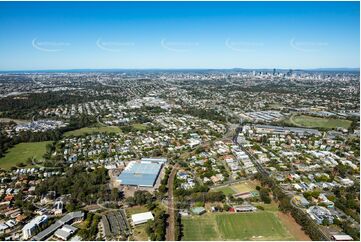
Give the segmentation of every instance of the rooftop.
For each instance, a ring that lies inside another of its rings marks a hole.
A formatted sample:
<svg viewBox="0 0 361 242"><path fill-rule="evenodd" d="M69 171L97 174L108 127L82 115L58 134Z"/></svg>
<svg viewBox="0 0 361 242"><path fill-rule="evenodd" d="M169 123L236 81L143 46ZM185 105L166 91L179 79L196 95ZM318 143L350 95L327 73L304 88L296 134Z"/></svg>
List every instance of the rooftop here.
<svg viewBox="0 0 361 242"><path fill-rule="evenodd" d="M146 221L151 220L155 219L154 218L151 212L145 212L143 213L139 213L131 215L132 220L134 224L136 224Z"/></svg>
<svg viewBox="0 0 361 242"><path fill-rule="evenodd" d="M196 214L200 214L206 211L205 208L201 207L195 207L191 209L192 212Z"/></svg>
<svg viewBox="0 0 361 242"><path fill-rule="evenodd" d="M35 226L39 225L46 220L47 220L48 216L46 215L40 215L42 216L38 216L33 219L23 227L23 230L30 229L34 227Z"/></svg>
<svg viewBox="0 0 361 242"><path fill-rule="evenodd" d="M34 239L38 241L46 239L48 237L61 227L63 225L69 222L74 219L78 218L82 218L84 215L84 213L80 211L75 211L77 212L72 212L67 214L44 230L39 233L35 236L34 235Z"/></svg>
<svg viewBox="0 0 361 242"><path fill-rule="evenodd" d="M122 184L127 185L132 185L150 187L154 186L156 180L163 165L163 162L157 163L159 162L141 161L131 161L126 167L123 172L119 175L118 179Z"/></svg>

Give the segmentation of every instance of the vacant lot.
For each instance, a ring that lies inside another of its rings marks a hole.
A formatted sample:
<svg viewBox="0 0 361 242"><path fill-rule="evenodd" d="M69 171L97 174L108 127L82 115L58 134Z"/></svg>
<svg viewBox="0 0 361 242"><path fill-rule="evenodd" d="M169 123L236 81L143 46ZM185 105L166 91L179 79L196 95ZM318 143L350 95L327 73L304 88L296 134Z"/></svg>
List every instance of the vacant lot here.
<svg viewBox="0 0 361 242"><path fill-rule="evenodd" d="M29 158L34 159L41 160L46 151L46 145L52 143L52 141L47 141L43 142L37 142L21 143L14 146L13 148L9 149L5 156L5 157L0 158L0 168L7 169L9 169L17 164L21 162L25 163Z"/></svg>
<svg viewBox="0 0 361 242"><path fill-rule="evenodd" d="M184 235L183 240L295 240L295 239L277 216L273 212L263 211L259 211L254 213L233 213L207 214L202 216L186 218L182 219L184 227Z"/></svg>
<svg viewBox="0 0 361 242"><path fill-rule="evenodd" d="M121 131L122 130L118 127L114 126L103 126L101 127L87 127L71 131L65 133L64 136L68 137L71 136L81 136L85 134L100 133L117 133Z"/></svg>
<svg viewBox="0 0 361 242"><path fill-rule="evenodd" d="M289 123L294 125L296 126L312 128L326 128L330 129L340 127L345 128L349 128L352 122L349 120L333 118L328 118L316 117L304 115L298 115L294 116L290 116Z"/></svg>

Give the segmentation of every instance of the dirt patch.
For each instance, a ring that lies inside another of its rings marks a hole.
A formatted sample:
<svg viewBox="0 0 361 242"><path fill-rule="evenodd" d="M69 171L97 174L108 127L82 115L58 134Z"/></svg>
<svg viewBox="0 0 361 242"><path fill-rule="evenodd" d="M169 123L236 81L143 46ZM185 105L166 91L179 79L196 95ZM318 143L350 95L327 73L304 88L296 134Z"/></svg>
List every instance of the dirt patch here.
<svg viewBox="0 0 361 242"><path fill-rule="evenodd" d="M256 190L256 186L261 184L259 182L250 180L246 180L248 181L244 181L237 184L232 185L231 188L237 192L238 193L250 192Z"/></svg>
<svg viewBox="0 0 361 242"><path fill-rule="evenodd" d="M282 212L277 212L277 215L284 225L296 239L296 240L307 241L311 241L311 240L307 234L302 230L302 228L294 219L290 214L286 214Z"/></svg>

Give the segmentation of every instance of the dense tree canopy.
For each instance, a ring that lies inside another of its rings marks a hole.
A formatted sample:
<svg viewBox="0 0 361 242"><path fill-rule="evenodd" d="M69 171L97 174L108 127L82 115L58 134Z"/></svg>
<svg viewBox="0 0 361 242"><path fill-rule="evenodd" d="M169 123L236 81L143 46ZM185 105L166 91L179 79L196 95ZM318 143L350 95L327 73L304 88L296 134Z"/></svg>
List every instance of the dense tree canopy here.
<svg viewBox="0 0 361 242"><path fill-rule="evenodd" d="M36 187L36 195L44 195L51 191L55 191L57 195L71 194L72 201L77 205L80 205L84 203L93 203L97 201L97 199L107 197L111 193L107 191L107 182L109 178L107 172L106 168L98 168L93 171L87 171L84 167L80 166L75 166L66 171L65 176L59 177L51 177L47 179L41 183Z"/></svg>

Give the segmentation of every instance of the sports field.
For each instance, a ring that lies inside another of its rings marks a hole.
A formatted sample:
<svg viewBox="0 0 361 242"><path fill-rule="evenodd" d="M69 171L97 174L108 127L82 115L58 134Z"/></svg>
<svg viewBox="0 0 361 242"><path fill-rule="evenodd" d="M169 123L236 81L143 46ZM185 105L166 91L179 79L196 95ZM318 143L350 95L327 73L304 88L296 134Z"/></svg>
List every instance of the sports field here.
<svg viewBox="0 0 361 242"><path fill-rule="evenodd" d="M71 131L64 133L64 136L68 137L71 136L81 136L85 134L100 133L117 133L121 131L122 130L118 127L114 126L100 126L98 127L87 127Z"/></svg>
<svg viewBox="0 0 361 242"><path fill-rule="evenodd" d="M345 128L349 128L352 122L349 120L333 118L328 118L316 117L305 115L294 115L296 116L291 116L288 121L291 124L297 126L311 128L325 128L330 129L340 127Z"/></svg>
<svg viewBox="0 0 361 242"><path fill-rule="evenodd" d="M253 181L245 181L237 184L233 184L233 185L216 188L215 187L214 191L221 191L226 195L232 195L232 194L248 192L255 191L258 184L257 182Z"/></svg>
<svg viewBox="0 0 361 242"><path fill-rule="evenodd" d="M200 216L196 216L189 218L184 217L182 218L183 230L183 236L182 240L188 241L211 240L222 240L220 233L217 230L217 225L215 217L215 214L207 214L205 215Z"/></svg>
<svg viewBox="0 0 361 242"><path fill-rule="evenodd" d="M0 158L0 168L6 169L10 169L13 166L21 162L25 163L26 162L28 158L34 158L38 160L41 160L46 151L46 145L52 143L52 141L46 141L44 142L35 142L21 143L16 145L10 149L8 151L4 157Z"/></svg>
<svg viewBox="0 0 361 242"><path fill-rule="evenodd" d="M234 213L206 214L206 215L187 218L182 218L184 236L183 240L189 241L190 240L296 240L286 228L275 214L276 213L265 211L259 211L254 213Z"/></svg>
<svg viewBox="0 0 361 242"><path fill-rule="evenodd" d="M258 183L254 181L247 181L243 182L240 182L242 183L236 184L231 186L232 188L233 189L238 193L250 192L256 190L256 185L257 187Z"/></svg>
<svg viewBox="0 0 361 242"><path fill-rule="evenodd" d="M224 187L216 188L215 187L214 191L220 191L224 193L222 194L228 195L232 195L236 193L231 187L227 186Z"/></svg>

